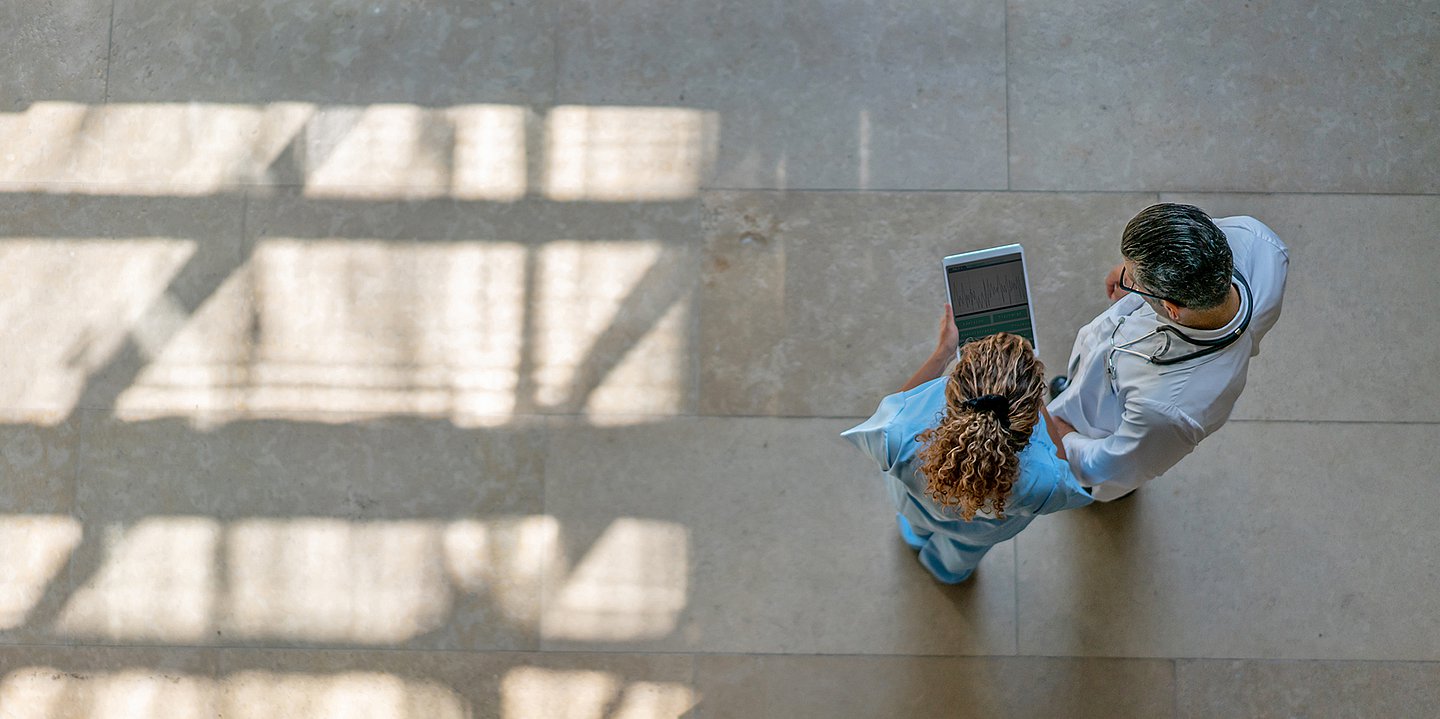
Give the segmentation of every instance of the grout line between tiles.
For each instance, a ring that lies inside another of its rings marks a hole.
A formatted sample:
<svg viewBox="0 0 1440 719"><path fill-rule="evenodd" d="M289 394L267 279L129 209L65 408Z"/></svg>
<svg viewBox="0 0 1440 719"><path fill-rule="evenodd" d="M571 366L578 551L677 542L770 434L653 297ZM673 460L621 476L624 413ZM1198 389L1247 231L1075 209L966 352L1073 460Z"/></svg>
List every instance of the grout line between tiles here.
<svg viewBox="0 0 1440 719"><path fill-rule="evenodd" d="M563 55L562 54L562 17L565 13L560 2L550 3L550 9L554 14L551 18L552 66L552 72L551 93L547 103L551 109L560 104L561 100L559 91L561 84Z"/></svg>
<svg viewBox="0 0 1440 719"><path fill-rule="evenodd" d="M240 257L236 259L244 261L247 251L254 251L256 248L252 246L251 240L248 234L248 213L250 202L250 191L247 190L241 193L239 233L240 240L238 249Z"/></svg>
<svg viewBox="0 0 1440 719"><path fill-rule="evenodd" d="M1179 672L1179 660L1171 658L1172 678L1172 709L1171 713L1172 719L1178 719L1179 715L1178 706Z"/></svg>
<svg viewBox="0 0 1440 719"><path fill-rule="evenodd" d="M1003 60L1004 64L1006 139L1005 151L1006 165L1006 190L1010 192L1013 188L1011 178L1011 172L1013 145L1011 139L1011 87L1009 75L1010 56L1009 47L1008 19L1009 13L1009 1L1005 0L1003 7L1002 29L1004 40Z"/></svg>
<svg viewBox="0 0 1440 719"><path fill-rule="evenodd" d="M582 656L587 655L613 655L699 657L834 658L892 660L917 659L1009 660L1019 659L1136 662L1171 662L1177 670L1180 662L1241 662L1270 665L1289 664L1412 665L1440 666L1440 660L1388 659L1215 657L1159 657L1145 656L956 654L801 653L676 650L633 650L609 648L583 649L471 649L339 645L284 646L255 644L250 645L101 644L33 642L0 643L0 651L11 649L84 649L209 651L328 652L393 654L398 653L422 653L468 655L517 655L536 654Z"/></svg>
<svg viewBox="0 0 1440 719"><path fill-rule="evenodd" d="M546 634L545 630L549 589L558 579L556 562L560 560L556 557L564 551L564 535L558 535L553 538L555 542L555 551L547 553L540 575L539 592L537 599L538 616L535 627L535 644L538 651L546 651ZM542 455L540 461L540 473L541 515L547 517L554 517L549 513L550 493L550 462L553 433L549 421L540 422L541 434Z"/></svg>
<svg viewBox="0 0 1440 719"><path fill-rule="evenodd" d="M107 33L107 38L106 59L103 98L103 104L109 104L110 94L110 82L112 62L112 58L114 53L113 40L115 9L118 0L111 0L109 23Z"/></svg>
<svg viewBox="0 0 1440 719"><path fill-rule="evenodd" d="M589 422L588 427L601 429L630 427L624 424L604 424L608 421L646 421L669 422L679 419L772 419L797 422L812 421L864 421L866 415L799 415L695 414L691 412L678 412L674 414L608 414L604 415L552 414L493 415L473 415L479 419L503 419L504 425L477 425L460 429L504 429L517 427L525 422L545 422L554 419ZM225 417L223 421L250 421L303 422L308 418L350 418L358 422L380 421L380 419L448 419L452 417L444 414L387 414L383 412L352 412L329 409L315 409L315 411L276 412L262 416L235 415ZM1323 425L1379 425L1383 427L1432 427L1440 424L1440 419L1327 419L1248 419L1230 419L1227 424ZM102 409L79 405L75 412L101 411Z"/></svg>
<svg viewBox="0 0 1440 719"><path fill-rule="evenodd" d="M1406 197L1429 198L1440 197L1440 192L1379 192L1339 191L1271 191L1235 189L1173 190L1131 189L1106 190L1088 189L1042 189L970 188L931 189L911 188L795 188L707 186L700 191L721 193L824 194L978 194L1073 195L1151 195L1155 196L1176 195L1239 195L1269 197L1292 197L1315 196L1338 197Z"/></svg>
<svg viewBox="0 0 1440 719"><path fill-rule="evenodd" d="M705 292L704 273L708 248L707 236L705 228L705 204L702 198L697 196L696 223L692 239L696 244L696 257L693 314L691 326L691 347L698 348L691 355L691 386L693 390L692 406L697 417L703 404L702 369L702 355L698 350L701 346L702 318Z"/></svg>
<svg viewBox="0 0 1440 719"><path fill-rule="evenodd" d="M697 196L708 193L835 194L913 194L917 195L974 194L1060 195L1151 195L1162 198L1166 196L1219 195L1269 197L1283 197L1434 198L1440 197L1440 192L1282 191L1267 191L1238 189L1216 190L1164 190L1124 189L1120 190L1060 189L957 188L941 189L905 188L786 188L706 186L697 191ZM146 198L170 197L195 200L231 195L251 190L297 190L306 187L303 183L239 183L223 186L209 194L192 195L136 194L132 193L86 194L98 198ZM103 187L115 183L84 181L56 181L26 182L23 186L10 189L0 187L0 195L19 194L41 188L92 188ZM480 205L511 206L517 202L465 200L447 196L431 197L396 196L379 201L393 203L441 200ZM337 189L370 190L377 185L338 185ZM669 204L673 202L650 203L640 200L630 200L630 205ZM535 202L532 197L520 202ZM135 187L128 184L115 187Z"/></svg>
<svg viewBox="0 0 1440 719"><path fill-rule="evenodd" d="M806 420L863 421L869 415L776 415L754 414L701 414L694 415L613 415L617 417L668 419L767 419L801 421ZM1300 424L1323 425L1440 425L1440 420L1378 420L1280 419L1247 418L1228 420L1227 424ZM585 418L585 415L548 415L554 417Z"/></svg>
<svg viewBox="0 0 1440 719"><path fill-rule="evenodd" d="M74 423L75 439L74 453L75 458L73 490L71 501L71 516L80 521L83 541L85 518L81 504L81 486L84 469L86 434L90 423L86 416L88 410L75 409L70 413ZM72 551L66 558L63 568L56 580L63 580L65 591L74 592L76 579L75 564L75 552ZM64 646L75 646L73 641Z"/></svg>
<svg viewBox="0 0 1440 719"><path fill-rule="evenodd" d="M1021 656L1020 636L1019 593L1019 569L1020 551L1019 536L1011 537L1013 566L1012 579L1013 620L1015 629L1014 636L1014 656Z"/></svg>

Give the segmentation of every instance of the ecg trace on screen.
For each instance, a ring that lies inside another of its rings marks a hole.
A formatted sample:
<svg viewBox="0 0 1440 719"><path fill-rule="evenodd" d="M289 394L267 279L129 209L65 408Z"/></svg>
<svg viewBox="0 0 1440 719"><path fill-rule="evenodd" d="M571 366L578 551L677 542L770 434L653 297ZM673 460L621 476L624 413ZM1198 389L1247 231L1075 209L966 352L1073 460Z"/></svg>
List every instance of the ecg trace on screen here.
<svg viewBox="0 0 1440 719"><path fill-rule="evenodd" d="M952 271L950 278L953 312L957 316L1023 304L1027 301L1023 270L1020 261L969 270Z"/></svg>

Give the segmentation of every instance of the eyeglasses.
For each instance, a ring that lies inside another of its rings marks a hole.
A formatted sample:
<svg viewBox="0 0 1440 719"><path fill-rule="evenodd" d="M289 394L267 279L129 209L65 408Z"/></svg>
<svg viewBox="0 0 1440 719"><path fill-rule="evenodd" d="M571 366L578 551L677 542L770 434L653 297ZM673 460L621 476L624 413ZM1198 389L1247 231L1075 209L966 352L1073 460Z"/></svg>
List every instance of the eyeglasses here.
<svg viewBox="0 0 1440 719"><path fill-rule="evenodd" d="M1122 271L1119 280L1118 286L1123 290L1139 295L1157 300L1170 302L1175 305L1183 307L1182 304L1170 298L1142 291L1132 286L1128 286L1124 283L1126 270L1122 265Z"/></svg>

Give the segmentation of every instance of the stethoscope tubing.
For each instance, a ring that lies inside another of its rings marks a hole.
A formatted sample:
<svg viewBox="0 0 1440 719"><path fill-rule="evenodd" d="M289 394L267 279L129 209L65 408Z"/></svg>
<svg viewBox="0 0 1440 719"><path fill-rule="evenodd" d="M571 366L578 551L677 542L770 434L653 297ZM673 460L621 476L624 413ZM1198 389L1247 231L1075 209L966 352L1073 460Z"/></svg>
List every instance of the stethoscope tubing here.
<svg viewBox="0 0 1440 719"><path fill-rule="evenodd" d="M1251 289L1242 274L1235 272L1234 276L1246 296L1246 310L1245 317L1237 328L1223 337L1209 340L1193 338L1171 325L1161 323L1155 330L1135 339L1115 345L1115 336L1128 317L1120 317L1110 337L1112 346L1107 355L1107 371L1113 388L1117 380L1114 359L1116 351L1136 356L1158 366L1170 366L1218 352L1237 341L1248 328L1253 316L1254 303ZM1172 345L1172 334L1201 349L1174 357L1162 357ZM1165 343L1157 350L1150 354L1129 348L1156 335L1162 335Z"/></svg>

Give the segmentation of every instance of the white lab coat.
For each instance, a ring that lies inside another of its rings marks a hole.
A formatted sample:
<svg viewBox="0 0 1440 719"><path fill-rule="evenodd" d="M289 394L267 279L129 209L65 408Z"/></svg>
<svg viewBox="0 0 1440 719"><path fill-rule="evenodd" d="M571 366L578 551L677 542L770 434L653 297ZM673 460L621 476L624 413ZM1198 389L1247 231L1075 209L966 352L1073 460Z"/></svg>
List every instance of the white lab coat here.
<svg viewBox="0 0 1440 719"><path fill-rule="evenodd" d="M1235 342L1217 353L1166 367L1123 352L1113 352L1114 378L1107 369L1112 347L1151 333L1163 319L1139 295L1127 294L1078 332L1068 365L1069 387L1048 405L1050 412L1076 428L1062 440L1073 473L1100 502L1113 500L1167 471L1226 421L1244 387L1250 358L1259 352L1259 342L1280 316L1288 263L1288 249L1270 229L1254 218L1241 216L1215 220L1231 246L1236 270L1250 283L1254 313L1248 328ZM1227 327L1205 331L1176 326L1185 334L1202 340L1224 337L1243 321L1247 309L1245 305ZM1164 345L1164 336L1156 336L1129 347L1149 355ZM1199 348L1172 336L1172 347L1161 356L1176 356Z"/></svg>

